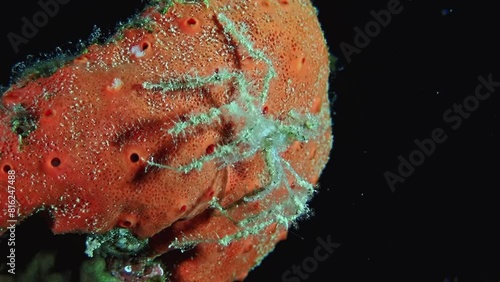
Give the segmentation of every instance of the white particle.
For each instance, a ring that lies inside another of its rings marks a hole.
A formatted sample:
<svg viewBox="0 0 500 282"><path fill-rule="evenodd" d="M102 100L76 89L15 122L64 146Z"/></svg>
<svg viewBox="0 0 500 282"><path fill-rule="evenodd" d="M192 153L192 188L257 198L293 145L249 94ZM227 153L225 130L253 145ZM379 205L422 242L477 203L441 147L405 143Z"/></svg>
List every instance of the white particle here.
<svg viewBox="0 0 500 282"><path fill-rule="evenodd" d="M142 57L146 54L145 53L142 49L141 46L137 45L134 46L130 49L132 50L130 50L133 55L138 58Z"/></svg>

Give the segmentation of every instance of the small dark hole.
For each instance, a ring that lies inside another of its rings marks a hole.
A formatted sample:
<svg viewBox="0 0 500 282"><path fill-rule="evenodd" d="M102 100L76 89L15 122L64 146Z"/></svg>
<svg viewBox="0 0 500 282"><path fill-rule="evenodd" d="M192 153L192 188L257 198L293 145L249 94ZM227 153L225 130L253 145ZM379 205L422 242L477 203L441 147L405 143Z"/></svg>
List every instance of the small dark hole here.
<svg viewBox="0 0 500 282"><path fill-rule="evenodd" d="M179 121L182 122L186 122L188 119L189 118L185 115L180 115L179 117Z"/></svg>
<svg viewBox="0 0 500 282"><path fill-rule="evenodd" d="M47 117L51 117L53 115L53 111L50 109L49 109L45 111L44 115Z"/></svg>
<svg viewBox="0 0 500 282"><path fill-rule="evenodd" d="M3 167L3 171L7 173L8 172L11 170L11 166L9 165L4 165Z"/></svg>
<svg viewBox="0 0 500 282"><path fill-rule="evenodd" d="M207 155L214 153L215 149L215 145L214 144L210 144L206 149L206 154L209 154Z"/></svg>
<svg viewBox="0 0 500 282"><path fill-rule="evenodd" d="M129 221L123 221L122 224L123 227L129 227L133 224Z"/></svg>
<svg viewBox="0 0 500 282"><path fill-rule="evenodd" d="M187 20L187 24L193 26L197 24L197 20L193 18L191 18Z"/></svg>
<svg viewBox="0 0 500 282"><path fill-rule="evenodd" d="M17 129L16 127L16 134L19 135L23 135L24 134L24 130L22 128L18 127Z"/></svg>
<svg viewBox="0 0 500 282"><path fill-rule="evenodd" d="M149 48L149 46L150 46L148 42L143 42L142 45L142 49L143 51Z"/></svg>
<svg viewBox="0 0 500 282"><path fill-rule="evenodd" d="M138 162L140 159L139 155L136 153L134 153L130 155L130 160L134 163Z"/></svg>
<svg viewBox="0 0 500 282"><path fill-rule="evenodd" d="M53 167L57 167L60 166L61 162L62 161L58 158L54 158L51 160L51 164Z"/></svg>

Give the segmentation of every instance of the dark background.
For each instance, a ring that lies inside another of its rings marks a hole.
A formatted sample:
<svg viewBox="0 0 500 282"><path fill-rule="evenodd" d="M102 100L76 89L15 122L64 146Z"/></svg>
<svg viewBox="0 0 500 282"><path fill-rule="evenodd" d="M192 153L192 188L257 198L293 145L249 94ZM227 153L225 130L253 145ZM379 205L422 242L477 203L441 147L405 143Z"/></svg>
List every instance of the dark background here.
<svg viewBox="0 0 500 282"><path fill-rule="evenodd" d="M311 203L316 216L300 223L298 229L292 229L287 240L278 244L275 250L249 275L247 282L282 281L281 274L311 257L318 244L316 238L330 238L341 245L304 281L496 281L500 281L499 198L495 192L500 188L498 178L499 168L498 89L454 131L443 119L443 113L474 93L480 75L486 78L491 74L494 80L500 81L497 54L500 49L497 14L493 5L472 1L401 1L402 13L392 16L391 22L348 62L340 49L341 42L354 45L355 27L364 28L373 18L369 11L386 9L388 1L316 1L320 20L332 53L338 57L337 69L331 80L332 99L336 95L334 123L335 143L330 162L322 175L320 191ZM95 25L105 33L112 31L118 21L126 19L144 5L140 0L110 1L110 7L102 6L103 1L87 0L71 0L27 45L21 45L19 54L14 53L6 36L8 32L20 32L22 16L30 16L40 8L35 1L10 1L2 4L0 22L0 84L7 85L12 65L26 59L28 55L54 51L57 46L73 46L67 42L88 39ZM397 183L393 193L383 176L386 171L397 172L399 154L405 158L417 148L413 140L430 138L435 128L442 128L448 137L403 183ZM70 236L56 239L44 235L49 233L40 226L41 230L36 232L18 228L19 246L27 246L32 241L65 243L67 248L79 239Z"/></svg>

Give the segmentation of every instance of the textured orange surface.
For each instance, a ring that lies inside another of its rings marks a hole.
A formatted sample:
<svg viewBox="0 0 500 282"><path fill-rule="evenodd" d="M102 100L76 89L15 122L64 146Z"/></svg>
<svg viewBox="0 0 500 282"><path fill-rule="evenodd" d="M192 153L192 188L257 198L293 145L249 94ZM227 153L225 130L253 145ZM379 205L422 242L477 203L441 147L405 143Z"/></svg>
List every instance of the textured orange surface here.
<svg viewBox="0 0 500 282"><path fill-rule="evenodd" d="M304 0L275 1L271 0L226 1L204 3L166 3L157 0L137 18L145 25L125 28L107 44L90 46L85 52L47 77L27 79L13 85L1 98L3 108L0 114L0 183L6 188L9 168L16 171L17 220L21 220L42 209L52 214L54 233L104 233L114 228L126 228L139 238L150 238L151 256L167 253L176 248L193 248L195 254L189 259L179 261L168 270L173 281L231 281L240 279L283 239L290 224L301 214L307 214L305 203L311 197L310 185L315 184L328 158L332 143L329 104L327 93L329 71L328 50L311 2ZM7 190L0 190L0 229L8 226ZM33 120L34 128L13 127L13 121ZM255 199L243 199L251 194Z"/></svg>

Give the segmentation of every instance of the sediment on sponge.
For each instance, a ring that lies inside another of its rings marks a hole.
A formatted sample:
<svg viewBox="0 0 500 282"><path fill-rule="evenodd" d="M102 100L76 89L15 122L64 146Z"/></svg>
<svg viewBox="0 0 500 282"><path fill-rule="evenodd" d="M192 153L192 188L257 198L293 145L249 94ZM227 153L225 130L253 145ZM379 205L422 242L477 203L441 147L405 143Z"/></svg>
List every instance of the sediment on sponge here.
<svg viewBox="0 0 500 282"><path fill-rule="evenodd" d="M29 136L32 131L36 130L38 122L38 118L33 114L26 110L23 106L19 105L14 105L12 109L14 114L11 120L11 131L18 136L18 146L20 150L22 150L23 144L23 140Z"/></svg>
<svg viewBox="0 0 500 282"><path fill-rule="evenodd" d="M171 7L175 4L201 4L206 6L204 7L209 7L209 4L210 0L149 0L151 6L155 5L158 9L163 14L167 13Z"/></svg>
<svg viewBox="0 0 500 282"><path fill-rule="evenodd" d="M77 56L70 52L68 53L63 53L51 55L40 55L45 58L29 59L28 61L16 64L12 70L13 76L12 80L14 84L21 84L28 80L32 80L43 77L47 77L51 75L61 68L61 67L70 62Z"/></svg>
<svg viewBox="0 0 500 282"><path fill-rule="evenodd" d="M289 26L308 24L297 19L301 12L314 21L306 1L287 2L288 7L277 1L241 1L224 2L190 1L152 1L140 17L122 25L117 36L84 49L82 55L50 77L27 83L5 101L20 103L41 117L36 131L22 130L31 118L17 119L15 132L30 137L23 153L15 150L16 135L9 132L9 157L0 165L13 165L9 160L24 156L16 170L33 179L32 189L22 191L23 207L45 207L53 216L52 230L57 233L74 232L89 233L86 252L90 256L107 256L111 258L161 256L168 253L173 256L189 249L193 260L178 261L180 274L191 263L207 266L197 266L196 270L216 268L212 262L218 260L221 267L230 262L221 262L221 256L233 257L239 273L225 273L227 279L243 277L248 269L273 249L276 243L285 238L287 229L313 213L307 204L317 190L315 186L329 147L331 125L325 86L327 71L326 53L317 42L320 52L311 54ZM242 251L245 244L256 247L254 251ZM299 13L294 17L291 7L296 4ZM167 14L158 13L172 3ZM186 28L189 20L197 30ZM285 43L292 51L280 47L281 42ZM37 99L30 106L29 101L34 95ZM8 124L12 111L4 118ZM148 242L136 238L150 238Z"/></svg>
<svg viewBox="0 0 500 282"><path fill-rule="evenodd" d="M11 72L10 84L23 84L27 82L38 78L50 76L62 67L71 62L80 55L85 54L88 46L95 44L105 44L114 42L123 38L125 30L136 28L145 30L151 33L154 29L154 22L148 17L141 16L142 11L122 22L119 22L112 32L107 35L102 33L100 29L96 27L88 39L80 39L76 45L60 46L56 48L54 52L42 53L35 55L29 55L27 59L14 65ZM144 7L156 7L156 9L164 11L164 13L176 3L183 4L201 4L209 7L209 0L146 0ZM0 86L0 97L8 88L4 86Z"/></svg>
<svg viewBox="0 0 500 282"><path fill-rule="evenodd" d="M142 8L132 16L123 22L120 22L113 28L109 32L103 33L100 28L94 27L93 31L88 38L81 38L77 40L76 44L63 44L63 46L57 46L54 50L46 53L32 54L28 55L25 61L16 63L11 70L10 85L16 84L21 85L38 78L49 77L62 67L72 62L74 59L87 52L87 47L96 44L108 44L120 40L123 36L123 31L127 29L135 28L147 30L153 32L153 25L151 20L147 17L141 17L142 10L152 4L144 4ZM2 86L0 89L0 98L2 93L8 89ZM152 1L144 1L147 2L154 2Z"/></svg>
<svg viewBox="0 0 500 282"><path fill-rule="evenodd" d="M94 234L88 235L86 242L86 251L87 256L92 257L96 254L105 257L109 256L120 257L129 257L134 255L143 250L143 248L148 244L148 239L140 240L133 236L128 229L118 228L110 231L104 234Z"/></svg>
<svg viewBox="0 0 500 282"><path fill-rule="evenodd" d="M235 222L240 231L217 239L189 238L177 238L170 244L170 248L188 249L200 243L216 242L224 246L228 245L233 241L252 235L257 234L272 223L277 223L287 228L296 223L299 218L307 217L310 212L307 203L315 192L313 185L297 174L291 165L279 155L295 141L306 142L319 137L319 133L331 125L324 116L300 113L293 111L289 112L286 120L277 120L263 114L261 110L266 102L269 89L269 84L276 74L273 64L262 50L255 49L252 42L243 30L221 13L218 17L226 33L247 49L248 53L258 60L264 62L268 68L264 80L264 86L261 93L251 93L251 83L242 72L222 69L210 76L202 77L195 75L187 75L181 78L168 78L158 83L146 82L142 85L146 89L158 91L164 95L169 92L194 89L212 85L220 85L230 82L234 84L239 94L234 100L218 108L212 108L206 113L190 115L187 120L175 123L169 133L174 137L187 131L194 127L204 126L224 120L228 120L244 124L231 143L218 146L212 153L181 167L174 167L163 165L148 159L148 165L165 169L172 169L185 173L195 169L200 170L206 162L214 160L221 164L220 168L245 160L260 152L264 154L266 166L265 170L270 177L268 183L252 195L248 195L242 200L248 202L262 200L280 186L285 186L290 197L271 209L260 213L240 222ZM292 191L287 178L287 171L295 178L297 185L305 189L305 193L299 193ZM217 198L212 198L211 207L219 211L223 215L234 221L229 215L228 210L220 205ZM328 111L322 111L323 115ZM295 212L286 211L291 209Z"/></svg>

